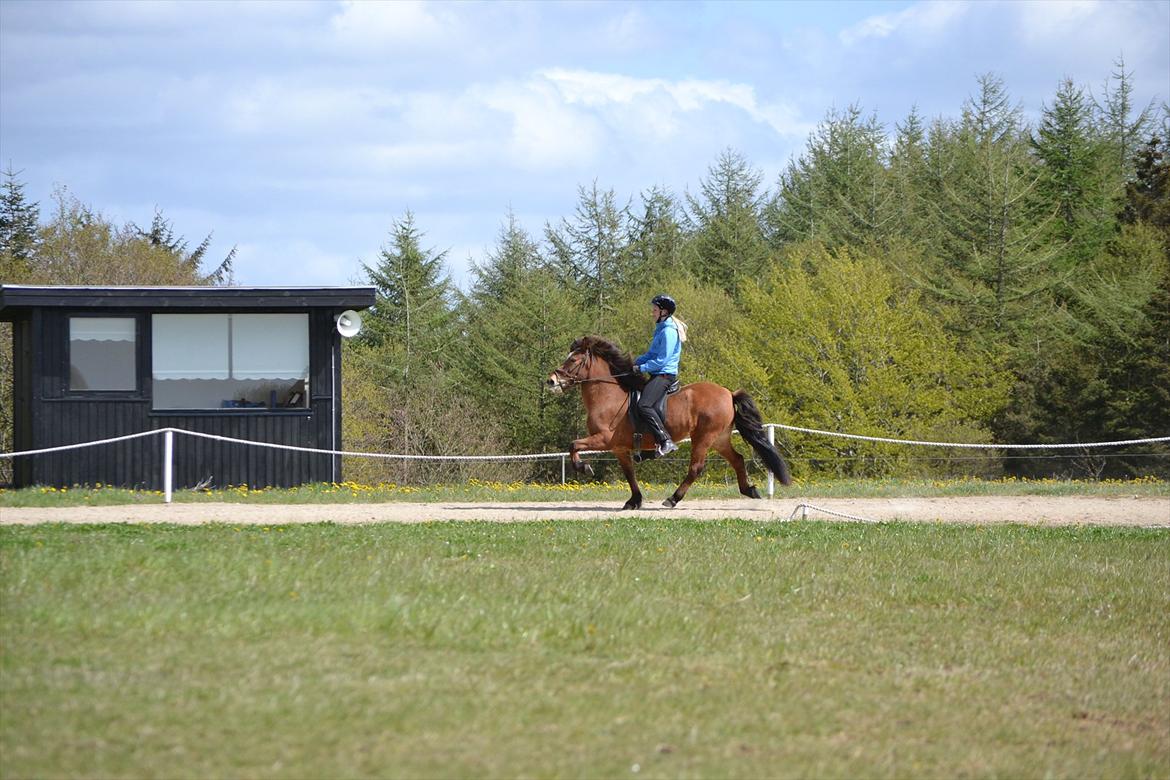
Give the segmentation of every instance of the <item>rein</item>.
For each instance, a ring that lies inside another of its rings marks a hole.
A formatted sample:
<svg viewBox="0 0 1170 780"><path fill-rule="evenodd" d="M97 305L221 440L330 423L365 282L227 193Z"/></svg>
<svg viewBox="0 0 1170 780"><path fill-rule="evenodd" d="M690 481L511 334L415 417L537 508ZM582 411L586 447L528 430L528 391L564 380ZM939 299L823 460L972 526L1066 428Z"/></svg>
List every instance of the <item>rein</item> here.
<svg viewBox="0 0 1170 780"><path fill-rule="evenodd" d="M610 383L620 385L616 378L633 375L635 372L629 371L610 375L605 377L583 378L571 375L559 369L554 373L558 373L567 380L566 389L576 385L594 382ZM591 364L593 359L593 354L587 353L587 362Z"/></svg>
<svg viewBox="0 0 1170 780"><path fill-rule="evenodd" d="M603 377L579 379L574 380L572 384L581 384L591 382L600 382L617 384L621 384L615 380L618 377L629 376L633 372L623 372L625 373L613 374L608 377Z"/></svg>
<svg viewBox="0 0 1170 780"><path fill-rule="evenodd" d="M609 383L616 384L621 384L615 379L618 377L630 376L635 372L622 372L624 373L614 374L606 377L584 378L579 378L565 374L561 374L568 380L567 387L571 387L580 384L595 382Z"/></svg>

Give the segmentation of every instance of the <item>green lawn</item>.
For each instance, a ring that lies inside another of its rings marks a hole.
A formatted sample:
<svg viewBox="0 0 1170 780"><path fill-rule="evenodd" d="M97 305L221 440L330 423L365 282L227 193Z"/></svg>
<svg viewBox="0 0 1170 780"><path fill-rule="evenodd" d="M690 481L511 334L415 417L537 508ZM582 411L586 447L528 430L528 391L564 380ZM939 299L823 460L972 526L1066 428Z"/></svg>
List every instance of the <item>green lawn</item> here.
<svg viewBox="0 0 1170 780"><path fill-rule="evenodd" d="M0 527L0 777L19 777L993 777L1170 777L1170 533L1146 529L986 527L629 520L625 522L262 527L52 526Z"/></svg>

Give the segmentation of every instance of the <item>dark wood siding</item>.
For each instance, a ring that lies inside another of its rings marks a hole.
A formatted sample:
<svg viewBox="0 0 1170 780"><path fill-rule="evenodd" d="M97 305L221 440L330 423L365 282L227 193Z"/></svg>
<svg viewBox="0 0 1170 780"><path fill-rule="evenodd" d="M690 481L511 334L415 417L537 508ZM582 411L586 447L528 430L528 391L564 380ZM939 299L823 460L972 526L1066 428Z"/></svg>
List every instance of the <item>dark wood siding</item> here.
<svg viewBox="0 0 1170 780"><path fill-rule="evenodd" d="M32 449L34 440L32 427L33 419L32 391L33 347L31 340L32 324L28 319L13 322L13 446L16 451ZM31 484L32 462L27 458L14 458L13 463L13 481L14 485Z"/></svg>
<svg viewBox="0 0 1170 780"><path fill-rule="evenodd" d="M68 392L68 319L76 310L36 310L28 320L16 322L14 342L26 341L27 367L22 370L18 350L16 379L32 389L27 395L26 427L17 430L27 434L17 449L37 449L98 440L169 427L251 441L323 449L340 448L340 396L333 395L340 372L340 338L333 326L332 310L310 310L310 407L302 411L154 412L151 407L149 312L101 309L103 316L139 316L139 390L134 392L77 394ZM307 483L340 480L340 458L210 440L176 433L174 441L174 488L181 489L204 484L212 486L287 487ZM110 485L156 490L163 488L163 434L122 442L17 459L16 485Z"/></svg>

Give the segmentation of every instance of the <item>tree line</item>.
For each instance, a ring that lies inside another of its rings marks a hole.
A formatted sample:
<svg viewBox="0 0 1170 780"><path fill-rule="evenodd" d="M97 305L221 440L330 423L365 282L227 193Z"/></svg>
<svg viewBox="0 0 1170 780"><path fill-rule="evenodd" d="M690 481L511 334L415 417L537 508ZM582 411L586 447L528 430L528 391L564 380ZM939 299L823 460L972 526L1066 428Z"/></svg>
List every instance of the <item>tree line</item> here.
<svg viewBox="0 0 1170 780"><path fill-rule="evenodd" d="M471 269L467 290L459 290L446 271L447 253L434 247L411 211L392 220L385 244L361 269L378 296L362 333L344 346L346 449L423 454L559 452L584 429L579 399L549 396L542 382L581 334L602 334L637 355L649 342L648 300L669 291L690 327L680 378L748 389L770 422L875 436L972 443L1064 443L1170 435L1170 108L1134 105L1132 79L1121 61L1097 92L1064 79L1032 125L996 75L981 76L956 117L923 118L915 111L889 129L858 105L829 112L773 183L734 148L721 152L692 192L653 187L627 199L596 182L579 186L574 212L531 232L506 213L491 252ZM210 273L201 271L207 240L191 251L159 212L150 229L112 226L60 191L52 217L41 225L10 168L0 204L1 279L63 283L222 283L230 277L230 255ZM863 476L921 473L983 475L1170 476L1170 448L1013 453L927 450L783 432L777 437L798 475L822 472ZM471 475L510 479L549 478L560 463L520 462L466 465L347 461L347 475L366 481L455 479ZM140 269L122 278L126 256Z"/></svg>

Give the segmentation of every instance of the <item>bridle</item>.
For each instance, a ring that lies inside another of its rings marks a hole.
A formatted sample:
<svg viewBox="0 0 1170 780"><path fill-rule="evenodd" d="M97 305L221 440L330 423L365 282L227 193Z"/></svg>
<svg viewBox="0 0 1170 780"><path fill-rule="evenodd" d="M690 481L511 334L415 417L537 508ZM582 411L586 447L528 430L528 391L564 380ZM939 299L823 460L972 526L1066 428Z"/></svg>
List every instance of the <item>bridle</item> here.
<svg viewBox="0 0 1170 780"><path fill-rule="evenodd" d="M588 370L592 363L594 355L586 350L578 350L586 356L584 360L577 361L578 370L573 374L568 373L563 367L553 371L554 375L561 377L565 380L562 384L564 389L568 389L579 384L583 384L595 382L620 384L616 378L630 375L635 372L625 372L603 377L587 377L580 375Z"/></svg>

